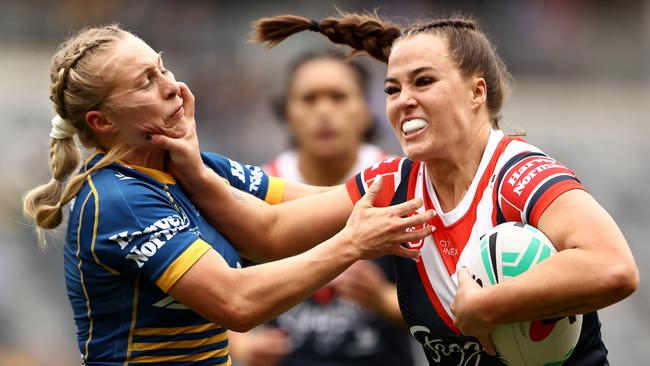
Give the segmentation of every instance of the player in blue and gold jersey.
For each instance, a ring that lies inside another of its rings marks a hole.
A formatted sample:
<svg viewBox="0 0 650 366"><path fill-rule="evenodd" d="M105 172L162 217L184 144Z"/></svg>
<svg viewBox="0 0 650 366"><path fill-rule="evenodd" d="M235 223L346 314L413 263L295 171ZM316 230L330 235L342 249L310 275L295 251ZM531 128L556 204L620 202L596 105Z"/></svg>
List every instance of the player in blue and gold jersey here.
<svg viewBox="0 0 650 366"><path fill-rule="evenodd" d="M53 59L51 73L51 95L57 114L52 123L50 146L51 181L27 193L24 203L25 213L35 220L40 230L58 227L63 219L63 207L72 200L65 245L65 275L68 294L74 313L83 365L230 365L226 328L243 331L270 319L299 302L335 277L357 260L392 254L414 257L417 253L401 248L399 242L423 237L427 231L405 233L405 228L430 220L432 213L402 218L420 206L415 200L396 208L373 208L372 203L379 186L355 207L355 214L345 229L320 245L306 251L305 243L319 242L336 233L336 225L320 219L317 211L306 215L314 224L290 230L303 239L298 246L290 241L276 245L265 245L272 240L244 240L235 248L214 226L220 218L207 219L195 208L184 190L166 171L182 168L181 161L171 162L167 152L147 142L153 133L181 136L194 126L194 98L186 85L175 80L173 74L164 68L161 56L140 39L114 25L83 30L63 44ZM203 153L201 167L238 189L271 202L283 200L283 181L271 179L257 167L244 165L215 154ZM87 159L79 174L66 181L79 165L80 155L75 136L86 146L99 151ZM240 253L258 261L265 261L295 255L290 258L241 269ZM280 234L269 228L265 233L269 238Z"/></svg>

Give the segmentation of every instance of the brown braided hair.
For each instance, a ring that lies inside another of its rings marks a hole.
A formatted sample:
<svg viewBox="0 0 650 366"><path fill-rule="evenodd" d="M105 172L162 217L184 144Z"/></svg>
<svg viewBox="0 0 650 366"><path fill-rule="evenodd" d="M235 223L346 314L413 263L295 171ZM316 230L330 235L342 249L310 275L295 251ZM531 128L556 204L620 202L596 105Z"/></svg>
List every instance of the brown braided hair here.
<svg viewBox="0 0 650 366"><path fill-rule="evenodd" d="M260 19L254 22L250 41L264 43L270 48L292 35L305 30L318 31L334 43L350 46L354 53L364 52L377 60L387 63L394 44L403 39L423 33L433 34L446 37L452 58L465 76L477 75L485 78L487 86L487 105L493 127L498 128L501 107L510 89L512 79L494 46L480 29L476 20L460 16L434 20L424 23L419 23L402 29L394 23L381 19L377 14L369 13L362 14L341 12L338 16L317 21L294 15L282 15Z"/></svg>

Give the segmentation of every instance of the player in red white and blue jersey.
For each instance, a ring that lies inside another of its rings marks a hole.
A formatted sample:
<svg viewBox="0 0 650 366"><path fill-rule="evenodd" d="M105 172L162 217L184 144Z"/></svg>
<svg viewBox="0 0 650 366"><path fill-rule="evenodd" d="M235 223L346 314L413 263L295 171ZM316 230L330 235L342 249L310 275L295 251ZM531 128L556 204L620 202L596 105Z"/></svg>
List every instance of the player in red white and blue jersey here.
<svg viewBox="0 0 650 366"><path fill-rule="evenodd" d="M432 364L501 365L500 361L482 352L479 342L473 337L464 336L454 324L454 315L451 310L458 285L458 271L469 265L470 255L480 243L479 237L491 228L503 222L514 221L537 226L540 216L556 198L567 191L584 188L572 171L523 140L505 136L499 131L492 131L477 171L467 192L455 209L447 211L443 209L427 172L427 166L421 162L400 158L386 160L366 169L346 183L350 197L356 202L365 192L368 186L380 174L383 178L383 188L375 204L381 206L394 204L416 197L424 198L424 208L436 209L437 215L429 224L437 228L432 235L420 241L405 245L422 250L420 261L395 259L398 282L398 295L402 312L411 332L420 343ZM585 314L580 340L567 364L578 365L593 365L606 363L607 351L600 337L600 325L596 311Z"/></svg>
<svg viewBox="0 0 650 366"><path fill-rule="evenodd" d="M273 318L305 298L357 261L390 254L414 257L417 253L402 248L399 242L424 237L426 231L404 233L407 228L430 219L431 214L402 218L417 207L414 201L397 208L372 209L373 192L354 209L353 220L339 233L335 224L318 221L318 212L302 214L316 223L309 227L288 229L301 240L274 242L275 229L266 229L263 238L248 238L248 233L230 232L233 238L245 237L235 246L218 231L228 224L218 216L204 216L190 200L207 192L188 191L191 181L182 188L166 171L189 169L228 185L228 195L232 200L249 193L272 202L283 199L283 181L268 178L260 168L247 166L214 154L201 154L196 162L175 159L166 151L154 145L156 133L176 137L195 131L193 95L185 84L176 81L173 74L164 68L162 57L141 39L115 25L86 28L62 44L51 64L51 98L57 111L50 134L50 168L53 179L27 193L23 210L42 229L54 229L62 223L65 204L74 202L68 219L64 262L68 294L74 313L82 365L230 365L227 329L244 331ZM76 137L86 146L102 151L92 156L75 177L81 156ZM240 254L266 263L249 268L240 268ZM273 228L284 229L282 219ZM295 273L303 275L300 281L295 280Z"/></svg>
<svg viewBox="0 0 650 366"><path fill-rule="evenodd" d="M408 241L404 246L421 252L419 261L396 259L396 277L401 311L413 334L421 343L431 365L489 366L501 364L489 339L490 331L500 324L585 314L583 332L578 344L565 365L607 365L606 350L602 343L595 311L628 297L638 286L639 275L629 245L615 222L581 184L570 170L527 143L506 137L498 131L501 107L508 91L509 74L494 47L474 20L462 17L437 19L403 28L370 14L343 13L338 16L317 21L294 15L284 15L258 20L253 31L253 40L274 45L295 33L306 30L322 33L332 41L366 53L387 64L385 83L387 117L406 157L388 160L367 169L347 184L348 193L339 188L316 196L294 201L305 213L317 208L323 220L344 223L350 211L349 203L339 201L342 195L357 201L362 193L375 191L378 179L384 185L373 204L377 206L392 206L413 197L424 201L425 207L438 213L426 226L436 230L423 241ZM548 236L559 252L521 275L497 285L481 288L464 268L479 237L492 227L503 221L516 221L534 225ZM232 230L252 233L275 222L252 226L245 220L236 221L236 216L262 216L266 210L253 208L231 199L223 210L206 199L195 201L209 216L231 215ZM223 184L215 179L209 181L189 170L180 173L216 197L225 197ZM198 153L181 149L168 141L164 144L176 155L196 161ZM297 214L289 224L299 228L312 222ZM275 239L291 240L290 234Z"/></svg>

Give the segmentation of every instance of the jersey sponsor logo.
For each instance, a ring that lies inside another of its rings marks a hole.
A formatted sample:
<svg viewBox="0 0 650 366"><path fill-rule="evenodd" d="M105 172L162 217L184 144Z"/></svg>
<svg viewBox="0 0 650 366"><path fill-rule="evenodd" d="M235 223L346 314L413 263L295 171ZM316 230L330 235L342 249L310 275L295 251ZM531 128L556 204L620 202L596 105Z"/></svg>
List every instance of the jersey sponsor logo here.
<svg viewBox="0 0 650 366"><path fill-rule="evenodd" d="M410 328L411 333L422 345L430 360L437 364L464 366L476 366L480 365L482 348L478 342L472 341L465 342L464 344L455 343L436 338L430 338L431 332L427 327L417 325Z"/></svg>
<svg viewBox="0 0 650 366"><path fill-rule="evenodd" d="M251 165L246 165L246 167L250 172L251 176L250 178L251 180L249 186L249 192L254 192L258 191L260 184L261 184L264 173L259 167Z"/></svg>
<svg viewBox="0 0 650 366"><path fill-rule="evenodd" d="M452 245L451 241L449 240L439 240L439 244L441 251L443 255L451 256L455 257L459 255L460 253L459 249Z"/></svg>
<svg viewBox="0 0 650 366"><path fill-rule="evenodd" d="M167 231L174 230L176 231L187 228L189 224L189 220L184 214L182 219L179 215L172 215L158 220L143 230L130 233L127 231L120 232L109 237L109 239L116 242L122 250L135 238L141 235L160 232L158 236L162 235L162 231Z"/></svg>
<svg viewBox="0 0 650 366"><path fill-rule="evenodd" d="M507 180L508 184L513 188L513 192L520 197L524 190L531 181L542 172L552 168L557 168L566 169L564 166L553 159L541 157L532 157L523 160L512 169L516 169Z"/></svg>
<svg viewBox="0 0 650 366"><path fill-rule="evenodd" d="M228 159L231 169L231 173L232 175L240 180L242 184L246 184L246 179L245 175L244 168L241 164L235 161Z"/></svg>
<svg viewBox="0 0 650 366"><path fill-rule="evenodd" d="M143 230L130 233L127 231L121 232L112 236L109 238L117 243L121 249L125 249L126 247L133 239L142 235L150 234L149 239L143 244L133 246L124 259L133 260L141 268L148 259L156 254L157 250L163 246L180 231L189 227L190 223L189 219L185 216L172 215L158 220Z"/></svg>

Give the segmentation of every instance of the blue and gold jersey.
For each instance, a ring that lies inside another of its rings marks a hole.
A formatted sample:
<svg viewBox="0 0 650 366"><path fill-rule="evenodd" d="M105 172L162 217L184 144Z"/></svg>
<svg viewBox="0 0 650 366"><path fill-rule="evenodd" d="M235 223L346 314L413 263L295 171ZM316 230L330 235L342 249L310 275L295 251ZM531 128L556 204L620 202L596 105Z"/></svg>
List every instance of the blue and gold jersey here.
<svg viewBox="0 0 650 366"><path fill-rule="evenodd" d="M78 343L84 365L190 365L230 365L227 331L222 326L212 323L169 296L167 292L186 271L210 248L216 250L231 267L239 267L241 259L237 251L199 212L170 175L158 170L115 163L89 175L71 207L64 253L65 280L77 327ZM283 191L283 181L269 178L260 168L241 164L216 154L206 153L202 155L205 164L235 187L271 202L280 201ZM90 169L104 154L99 153L90 158L83 169Z"/></svg>

